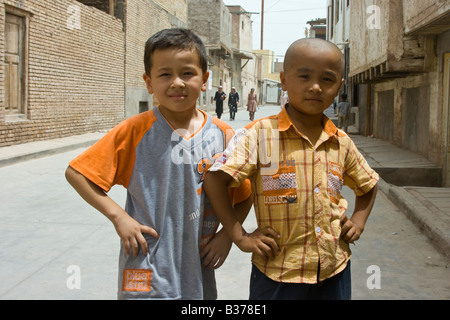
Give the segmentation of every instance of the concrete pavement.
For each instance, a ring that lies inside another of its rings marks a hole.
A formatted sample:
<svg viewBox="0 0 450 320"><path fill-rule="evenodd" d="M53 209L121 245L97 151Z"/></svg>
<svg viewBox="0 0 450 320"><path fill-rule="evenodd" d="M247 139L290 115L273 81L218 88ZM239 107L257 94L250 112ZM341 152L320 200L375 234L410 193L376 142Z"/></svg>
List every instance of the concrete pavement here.
<svg viewBox="0 0 450 320"><path fill-rule="evenodd" d="M40 141L4 147L0 147L0 167L24 161L43 157L72 150L78 148L87 147L93 144L103 136L107 132L95 132L81 135L76 135L57 139Z"/></svg>
<svg viewBox="0 0 450 320"><path fill-rule="evenodd" d="M353 140L370 165L379 173L382 179L379 185L380 189L394 202L419 229L425 233L436 248L450 260L450 188L438 187L431 187L437 185L442 177L442 170L435 164L428 160L423 156L398 147L386 141L357 135L351 135Z"/></svg>
<svg viewBox="0 0 450 320"><path fill-rule="evenodd" d="M0 149L0 177L2 182L0 196L0 274L1 280L0 299L116 299L118 238L111 223L83 201L67 183L63 177L67 162L105 133L98 133ZM430 243L447 253L449 228L448 213L449 201L447 188L400 187L381 181L380 186L381 190L364 237L353 249L354 255L352 265L354 293L354 299L450 299L448 260L435 251ZM220 299L247 299L250 270L250 255L233 248L226 263L216 272ZM369 289L366 282L369 276L368 268L375 265L381 270L382 290ZM235 129L249 123L247 113L240 108L235 121L229 122ZM121 187L114 187L110 194L120 205L125 203L125 190ZM256 114L256 117L277 113L281 108L265 106ZM418 219L424 234L401 214L397 206L405 212L409 212L411 220ZM248 231L256 227L253 211L244 225ZM77 288L76 275L81 275L81 288ZM347 191L345 197L352 203L352 193ZM439 234L433 238L425 229ZM365 152L368 159L376 153ZM355 143L361 145L356 136ZM223 120L229 119L225 113Z"/></svg>

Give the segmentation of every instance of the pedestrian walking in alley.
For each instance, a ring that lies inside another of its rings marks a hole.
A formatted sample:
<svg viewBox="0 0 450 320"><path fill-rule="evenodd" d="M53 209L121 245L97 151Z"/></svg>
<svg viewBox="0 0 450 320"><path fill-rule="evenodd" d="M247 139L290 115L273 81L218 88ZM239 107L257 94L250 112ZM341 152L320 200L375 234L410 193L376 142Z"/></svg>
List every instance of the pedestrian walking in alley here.
<svg viewBox="0 0 450 320"><path fill-rule="evenodd" d="M214 98L215 103L216 101L216 107L215 111L218 119L219 118L220 119L223 112L223 102L226 98L226 94L227 93L223 92L223 88L222 86L218 86L218 91L216 91Z"/></svg>
<svg viewBox="0 0 450 320"><path fill-rule="evenodd" d="M231 121L235 120L235 116L237 111L239 100L239 95L235 88L236 87L232 87L230 94L229 93L228 103L230 114L230 119Z"/></svg>
<svg viewBox="0 0 450 320"><path fill-rule="evenodd" d="M196 102L201 91L205 91L208 78L206 51L199 37L186 29L165 29L153 35L146 43L144 57L145 69L144 78L149 94L154 94L161 104L149 111L127 119L105 135L99 142L70 162L66 172L67 180L85 200L108 218L113 224L121 240L119 264L118 299L217 299L214 269L223 263L231 247L231 241L225 232L217 232L217 219L208 207L202 187L208 163L213 162L213 156L225 149L226 131L232 130L224 121L214 120L203 111L196 109ZM251 206L249 185L243 184L234 194L236 213L243 221ZM116 184L123 185L127 190L127 202L124 210L106 194ZM185 159L186 154L202 154L201 159ZM190 143L197 140L207 142L204 148L205 143ZM179 160L180 149L186 151ZM180 140L174 142L174 135Z"/></svg>
<svg viewBox="0 0 450 320"><path fill-rule="evenodd" d="M253 267L250 284L250 299L351 299L350 244L359 239L374 204L379 176L366 162L348 135L338 129L323 113L332 103L344 81L344 57L337 46L325 40L314 38L297 40L287 49L284 62L284 71L280 73L282 88L288 91L290 102L278 115L261 119L248 126L234 138L226 152L225 161L217 162L211 167L204 184L204 189L210 199L216 214L223 226L237 246L244 252L252 252ZM233 214L231 204L226 194L227 186L239 186L248 176L252 181L254 205L258 229L252 233L247 233ZM345 213L348 204L341 194L343 185L349 186L356 194L354 211L349 220ZM259 146L249 145L249 141L255 141Z"/></svg>
<svg viewBox="0 0 450 320"><path fill-rule="evenodd" d="M254 119L254 114L257 110L257 96L253 87L248 95L247 104L247 110L249 113L249 117L250 121L253 121Z"/></svg>
<svg viewBox="0 0 450 320"><path fill-rule="evenodd" d="M347 100L347 96L348 97L346 93L342 93L344 94L341 94L341 102L337 105L338 119L338 127L346 132L348 132L348 125L350 113L350 104Z"/></svg>

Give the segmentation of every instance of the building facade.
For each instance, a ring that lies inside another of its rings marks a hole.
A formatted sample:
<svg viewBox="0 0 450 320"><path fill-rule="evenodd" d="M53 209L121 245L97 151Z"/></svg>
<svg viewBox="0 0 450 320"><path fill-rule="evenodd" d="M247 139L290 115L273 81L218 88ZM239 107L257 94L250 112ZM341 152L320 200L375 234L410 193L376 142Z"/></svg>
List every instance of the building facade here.
<svg viewBox="0 0 450 320"><path fill-rule="evenodd" d="M230 64L226 61L233 58L232 41L232 18L228 9L221 0L214 1L200 0L187 0L188 8L188 27L196 33L202 40L206 48L208 57L208 69L210 73L206 92L201 94L199 104L203 108L211 108L214 104L213 98L219 86L223 87L224 92L229 93L232 86L232 77L233 75Z"/></svg>
<svg viewBox="0 0 450 320"><path fill-rule="evenodd" d="M255 88L258 93L262 85L262 75L260 70L263 65L260 57L252 52L252 40L253 34L251 16L242 6L226 6L222 0L188 0L188 27L198 34L204 43L207 50L208 60L208 67L210 75L206 92L201 94L199 104L201 108L212 110L215 108L214 96L219 86L223 87L224 92L229 93L234 86L240 96L240 105L245 105L250 88Z"/></svg>
<svg viewBox="0 0 450 320"><path fill-rule="evenodd" d="M252 51L253 34L252 25L251 14L246 11L242 6L227 6L232 17L232 39L233 59L229 60L231 68L233 74L232 79L232 86L234 86L239 93L240 97L240 104L244 106L247 102L248 94L253 87L258 93L261 83L262 79L258 77L257 66L258 68L258 58Z"/></svg>
<svg viewBox="0 0 450 320"><path fill-rule="evenodd" d="M154 103L152 96L148 94L142 76L144 72L143 62L144 46L149 36L164 28L185 27L187 19L187 1L137 0L53 0L50 6L47 0L0 0L0 51L4 58L0 66L0 147L40 140L44 140L110 129L125 118L149 109Z"/></svg>
<svg viewBox="0 0 450 320"><path fill-rule="evenodd" d="M193 29L202 39L207 49L210 75L207 92L201 94L197 105L206 109L213 107L213 97L220 84L228 94L234 85L241 96L241 105L245 104L251 87L262 93L264 76L262 56L252 53L252 26L251 15L239 6L225 6L221 0L54 0L50 6L46 0L0 0L0 50L4 57L4 63L0 64L0 147L41 140L45 140L110 129L124 119L148 110L159 103L153 95L149 95L142 77L144 70L143 60L145 43L152 34L165 28L186 27Z"/></svg>
<svg viewBox="0 0 450 320"><path fill-rule="evenodd" d="M123 118L124 76L124 35L122 22L108 14L71 0L53 0L51 7L43 0L15 1L1 0L0 5L0 51L4 58L0 66L0 147L15 144L78 134L110 128Z"/></svg>
<svg viewBox="0 0 450 320"><path fill-rule="evenodd" d="M351 3L349 44L350 50L350 63L349 76L352 104L359 107L360 132L390 141L399 146L423 155L442 168L442 185L450 186L450 165L449 142L450 135L449 95L450 21L450 2L443 0L413 0L409 1L387 0L365 0Z"/></svg>

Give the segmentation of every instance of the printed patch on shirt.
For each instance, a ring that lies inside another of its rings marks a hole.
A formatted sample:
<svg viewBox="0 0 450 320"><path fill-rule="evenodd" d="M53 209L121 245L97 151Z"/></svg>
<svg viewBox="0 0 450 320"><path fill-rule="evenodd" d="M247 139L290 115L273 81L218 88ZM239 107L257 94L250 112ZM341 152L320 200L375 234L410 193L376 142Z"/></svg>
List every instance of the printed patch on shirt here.
<svg viewBox="0 0 450 320"><path fill-rule="evenodd" d="M135 292L149 292L151 289L151 279L152 271L145 269L124 269L123 274L123 282L122 291Z"/></svg>
<svg viewBox="0 0 450 320"><path fill-rule="evenodd" d="M264 200L265 205L270 205L290 203L297 203L297 181L295 165L295 161L293 160L289 162L279 162L279 168L277 174L273 175L261 175Z"/></svg>
<svg viewBox="0 0 450 320"><path fill-rule="evenodd" d="M344 167L338 164L333 162L329 162L328 165L328 191L330 199L333 203L338 204L341 198L341 192L343 184Z"/></svg>

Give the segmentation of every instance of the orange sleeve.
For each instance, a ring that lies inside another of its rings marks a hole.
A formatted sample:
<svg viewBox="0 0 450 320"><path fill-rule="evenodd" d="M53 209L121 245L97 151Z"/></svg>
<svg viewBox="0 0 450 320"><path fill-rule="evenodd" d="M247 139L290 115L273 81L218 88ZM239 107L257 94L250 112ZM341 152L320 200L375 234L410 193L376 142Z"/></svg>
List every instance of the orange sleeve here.
<svg viewBox="0 0 450 320"><path fill-rule="evenodd" d="M232 198L232 202L233 206L242 202L246 200L250 197L252 193L250 180L248 179L247 179L243 181L239 187L237 187L229 189L230 195L231 200Z"/></svg>
<svg viewBox="0 0 450 320"><path fill-rule="evenodd" d="M241 183L238 187L229 188L230 199L231 197L233 206L242 202L246 200L250 197L252 193L250 180L247 179ZM225 133L226 137L226 145L227 147L229 142L234 135L234 130L225 122L213 117L212 122L216 125Z"/></svg>
<svg viewBox="0 0 450 320"><path fill-rule="evenodd" d="M135 149L145 133L151 126L156 119L151 111L130 118L122 122L109 132L91 147L70 162L69 165L92 182L107 192L116 184L121 185L127 188L135 162Z"/></svg>

